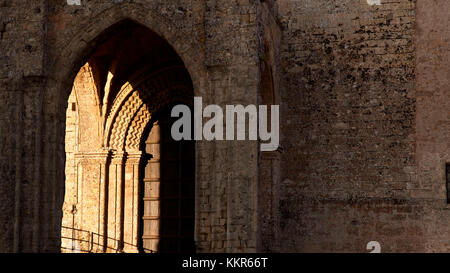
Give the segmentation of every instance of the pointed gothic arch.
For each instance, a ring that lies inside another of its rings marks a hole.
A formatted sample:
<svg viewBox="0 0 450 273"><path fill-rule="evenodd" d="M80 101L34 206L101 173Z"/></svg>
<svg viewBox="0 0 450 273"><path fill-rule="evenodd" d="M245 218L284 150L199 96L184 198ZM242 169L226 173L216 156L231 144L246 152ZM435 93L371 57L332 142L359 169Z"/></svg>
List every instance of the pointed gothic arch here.
<svg viewBox="0 0 450 273"><path fill-rule="evenodd" d="M188 71L179 57L166 41L146 28L129 20L118 23L116 33L108 38L115 39L117 35L127 35L127 31L120 31L121 25L126 24L128 29L135 28L138 36L148 37L148 51L140 52L133 40L133 33L129 41L122 39L122 43L105 39L91 53L86 66L92 69L99 68L108 68L108 64L114 63L114 68L107 73L91 73L91 81L98 80L99 75L107 76L117 82L123 82L122 87L116 90L112 88L107 92L96 92L109 97L98 99L108 104L98 109L106 109L95 122L102 125L102 132L98 137L87 141L101 144L76 153L74 168L75 178L67 188L66 195L74 198L65 199L62 234L63 242L63 249L70 251L79 248L87 252L136 252L144 250L143 241L146 235L151 241L150 248L145 248L147 252L160 251L159 240L152 238L159 236L160 229L153 229L151 236L141 231L155 222L142 222L142 207L149 203L152 211L159 211L160 202L149 202L147 195L159 194L159 185L163 178L159 177L159 170L152 169L151 177L158 177L158 182L154 179L145 180L143 171L149 158L164 157L160 155L152 155L148 157L142 147L144 133L156 120L151 118L153 114L176 102L192 103L194 92L194 86ZM121 50L130 52L129 59L122 61L113 61L116 46L123 46ZM194 237L193 231L194 221L192 211L192 231L189 245L193 245ZM161 57L149 52L162 50ZM100 85L96 82L90 86L82 85L88 89ZM84 124L84 133L90 130L89 124ZM152 184L150 193L147 189L148 182ZM110 58L102 65L97 65L106 58ZM112 80L102 80L108 85ZM195 163L195 157L190 157L190 161ZM165 251L172 251L169 246ZM177 246L177 250L181 251L181 247ZM161 217L156 214L151 217ZM94 80L93 74L98 76ZM141 63L146 63L144 68ZM80 77L79 73L75 81Z"/></svg>

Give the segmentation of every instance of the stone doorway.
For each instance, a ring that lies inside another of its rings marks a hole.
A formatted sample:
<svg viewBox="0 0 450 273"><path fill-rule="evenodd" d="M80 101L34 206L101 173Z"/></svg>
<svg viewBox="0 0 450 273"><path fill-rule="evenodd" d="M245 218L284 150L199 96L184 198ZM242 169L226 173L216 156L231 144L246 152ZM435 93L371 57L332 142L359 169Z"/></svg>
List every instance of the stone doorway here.
<svg viewBox="0 0 450 273"><path fill-rule="evenodd" d="M66 188L63 209L62 238L62 252L195 252L194 236L195 143L173 142L170 136L170 106L179 103L190 105L193 100L193 87L189 74L180 58L167 42L150 30L131 21L124 21L110 28L99 38L103 41L94 49L76 76L70 97L66 117Z"/></svg>

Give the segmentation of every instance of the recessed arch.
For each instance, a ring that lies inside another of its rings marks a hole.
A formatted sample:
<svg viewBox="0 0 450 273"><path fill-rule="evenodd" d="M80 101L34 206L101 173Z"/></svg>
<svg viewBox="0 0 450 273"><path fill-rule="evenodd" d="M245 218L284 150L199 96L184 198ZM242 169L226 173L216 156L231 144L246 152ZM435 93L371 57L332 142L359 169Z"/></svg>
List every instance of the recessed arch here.
<svg viewBox="0 0 450 273"><path fill-rule="evenodd" d="M153 103L165 100L167 104L173 99L182 100L186 103L190 103L187 98L193 96L190 76L185 71L184 67L180 66L168 66L158 70L153 70L146 68L136 73L136 75L121 88L114 100L107 118L105 121L105 132L104 147L110 147L115 148L119 145L125 145L124 138L117 135L118 132L125 133L123 129L111 127L115 124L119 126L127 126L131 123L114 123L117 119L122 120L125 114L130 122L138 110L142 108L145 103L150 112L157 112L160 105ZM130 107L121 107L125 104L132 106L133 110L129 110ZM158 100L154 100L155 96L159 96ZM160 96L165 94L165 99ZM119 111L122 109L128 109L125 111Z"/></svg>
<svg viewBox="0 0 450 273"><path fill-rule="evenodd" d="M206 69L204 65L204 50L198 50L202 45L193 40L191 34L175 27L175 24L168 18L160 14L150 7L144 4L130 3L122 3L113 6L96 14L92 14L91 19L86 21L86 25L80 26L73 38L64 46L60 53L55 59L54 63L50 64L49 77L47 84L47 97L55 97L58 102L56 111L63 113L66 107L67 99L70 93L72 84L79 69L86 62L88 58L99 44L111 35L114 29L118 27L125 22L131 22L146 27L168 42L182 60L190 75L194 86L194 95L199 96L206 95ZM97 20L94 18L102 18L102 20Z"/></svg>
<svg viewBox="0 0 450 273"><path fill-rule="evenodd" d="M106 145L80 156L76 169L81 172L82 182L81 190L97 185L99 188L91 192L95 194L100 193L96 203L100 204L97 213L108 216L91 221L95 229L89 234L97 234L96 245L101 247L93 251L108 251L108 249L123 250L130 241L134 242L126 251L132 251L137 247L137 221L135 216L131 216L138 206L136 196L124 201L128 196L129 192L137 192L140 177L139 166L144 161L143 152L135 148L141 147L143 133L152 116L151 112L158 112L158 102L170 103L170 98L176 97L182 101L183 93L188 93L192 99L195 91L195 82L199 86L199 80L195 81L185 63L185 59L190 60L193 56L189 56L182 60L182 65L185 75L181 77L177 76L176 70L171 70L166 67L154 73L144 72L144 78L124 85L117 95L122 97L118 99L114 95L109 110L103 113L106 130L104 134ZM91 41L87 43L69 42L55 62L52 72L52 77L48 84L48 97L56 97L60 104L54 104L57 119L61 118L60 114L67 96L67 89L75 71L80 68L80 62L89 61L99 47L114 35L115 31L125 24L129 24L154 30L134 21L128 17L124 19L118 16L110 26L93 38L96 29L102 29L94 23L92 27L88 27L89 31L77 35L73 40ZM122 211L115 215L116 222L123 218L122 229L115 227L116 223L110 221L109 216L111 192L109 188L113 177L119 182L113 190L117 191L119 187L124 187L113 203L123 207L114 209ZM81 210L74 207L72 211L87 215L88 219L95 218L86 205ZM110 149L110 135L114 135L115 146L127 146L120 149ZM202 71L204 68L194 67L191 71ZM183 46L180 52L185 52L190 49ZM83 184L85 179L92 179L91 183ZM118 243L110 243L110 238L114 238ZM65 52L69 53L68 58L63 58ZM172 39L176 45L179 38ZM93 177L92 173L98 173L98 177ZM160 26L158 30L165 29ZM198 75L194 78L201 79ZM121 11L115 11L120 15ZM197 60L193 64L198 65ZM169 77L175 77L176 81ZM114 134L115 129L118 133Z"/></svg>

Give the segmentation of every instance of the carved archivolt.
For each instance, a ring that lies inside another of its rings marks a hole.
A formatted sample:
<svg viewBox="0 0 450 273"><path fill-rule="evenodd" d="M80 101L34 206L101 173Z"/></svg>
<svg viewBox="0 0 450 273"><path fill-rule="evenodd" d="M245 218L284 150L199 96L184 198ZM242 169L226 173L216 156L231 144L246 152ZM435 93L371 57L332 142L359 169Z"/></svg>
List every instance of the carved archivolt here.
<svg viewBox="0 0 450 273"><path fill-rule="evenodd" d="M151 119L151 113L156 113L163 107L172 103L182 103L191 104L192 96L192 87L190 78L186 70L181 66L174 66L151 73L140 73L148 76L139 78L124 85L116 97L110 109L105 126L105 134L104 147L119 151L134 151L138 150L144 130Z"/></svg>
<svg viewBox="0 0 450 273"><path fill-rule="evenodd" d="M129 127L125 144L128 149L133 150L139 150L139 148L142 136L143 133L145 128L150 120L151 117L150 112L147 106L144 103L138 111L132 122L131 122Z"/></svg>
<svg viewBox="0 0 450 273"><path fill-rule="evenodd" d="M121 108L113 124L112 129L108 143L108 147L118 150L123 150L124 141L126 132L131 122L138 109L142 107L143 102L139 95L139 92L133 90L133 92L126 101Z"/></svg>

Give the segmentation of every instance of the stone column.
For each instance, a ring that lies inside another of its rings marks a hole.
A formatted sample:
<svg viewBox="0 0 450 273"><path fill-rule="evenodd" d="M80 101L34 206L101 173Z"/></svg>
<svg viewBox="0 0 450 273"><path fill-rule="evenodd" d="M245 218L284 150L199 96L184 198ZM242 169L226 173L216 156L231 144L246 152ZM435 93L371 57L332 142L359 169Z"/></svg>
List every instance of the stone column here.
<svg viewBox="0 0 450 273"><path fill-rule="evenodd" d="M142 156L142 152L138 151L134 152L126 153L125 166L124 195L124 228L123 232L124 242L124 252L138 252L139 232L139 193L139 169Z"/></svg>
<svg viewBox="0 0 450 273"><path fill-rule="evenodd" d="M108 227L107 231L108 237L108 252L118 252L122 251L123 247L123 200L124 178L124 168L125 154L122 152L114 152L111 156L111 162L109 168L109 176L108 199Z"/></svg>
<svg viewBox="0 0 450 273"><path fill-rule="evenodd" d="M98 152L81 152L76 154L76 157L79 161L79 165L81 168L79 175L81 175L78 180L80 183L79 190L80 202L78 210L78 226L83 232L84 236L89 233L90 237L90 247L92 252L105 252L106 250L107 206L107 187L108 185L107 166L109 158L109 151L100 151Z"/></svg>

